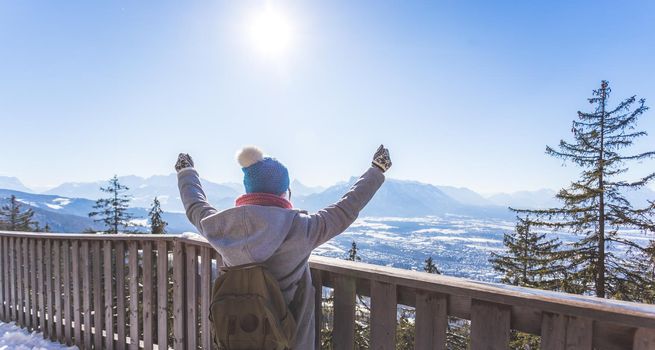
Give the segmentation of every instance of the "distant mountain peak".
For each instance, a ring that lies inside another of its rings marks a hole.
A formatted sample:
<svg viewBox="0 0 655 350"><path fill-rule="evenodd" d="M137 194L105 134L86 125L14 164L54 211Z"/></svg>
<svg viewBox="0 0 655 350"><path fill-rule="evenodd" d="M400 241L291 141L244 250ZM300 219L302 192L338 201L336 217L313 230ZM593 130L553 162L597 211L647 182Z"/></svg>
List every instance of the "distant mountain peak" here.
<svg viewBox="0 0 655 350"><path fill-rule="evenodd" d="M0 188L18 191L25 192L32 192L32 190L26 187L18 178L14 177L4 176L0 176Z"/></svg>
<svg viewBox="0 0 655 350"><path fill-rule="evenodd" d="M297 179L295 179L291 182L290 187L293 195L307 196L308 195L321 192L325 190L325 188L320 186L308 186L302 183Z"/></svg>

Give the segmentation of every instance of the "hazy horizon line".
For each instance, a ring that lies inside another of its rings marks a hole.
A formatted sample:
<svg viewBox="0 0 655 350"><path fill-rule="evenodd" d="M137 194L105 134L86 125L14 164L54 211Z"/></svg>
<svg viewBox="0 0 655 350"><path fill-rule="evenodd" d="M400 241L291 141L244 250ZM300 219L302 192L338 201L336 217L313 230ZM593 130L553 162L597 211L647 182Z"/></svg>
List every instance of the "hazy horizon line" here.
<svg viewBox="0 0 655 350"><path fill-rule="evenodd" d="M514 194L524 192L528 192L551 191L556 192L559 188L548 187L544 186L539 188L498 191L481 191L477 190L473 187L467 186L444 184L439 184L412 179L398 178L391 176L387 176L388 179L409 182L414 182L422 184L431 185L437 187L450 187L458 189L466 189L472 191L481 196L487 198L495 195L504 194ZM102 180L95 180L67 181L54 185L34 185L23 182L18 176L7 175L6 173L0 173L0 177L16 178L23 186L37 194L41 194L63 185L73 183L83 184L100 183L108 181L110 179ZM297 181L304 186L312 188L320 188L323 190L341 183L349 182L350 178L338 180L328 185L309 184L295 177L292 182ZM122 175L115 174L119 177L136 177L146 180L155 177L167 177L175 174L175 172L171 172L167 174L154 174L145 176L132 174ZM231 184L231 185L242 184L237 180L229 180L225 181L219 180L214 180L201 175L201 179L217 184L222 185ZM645 186L648 188L655 191L655 186Z"/></svg>

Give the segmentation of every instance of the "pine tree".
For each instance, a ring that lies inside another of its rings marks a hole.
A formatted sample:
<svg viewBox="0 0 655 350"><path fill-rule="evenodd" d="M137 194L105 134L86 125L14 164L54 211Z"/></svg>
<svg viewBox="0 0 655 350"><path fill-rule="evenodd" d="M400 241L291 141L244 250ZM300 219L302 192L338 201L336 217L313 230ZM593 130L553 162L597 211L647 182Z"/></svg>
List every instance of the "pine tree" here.
<svg viewBox="0 0 655 350"><path fill-rule="evenodd" d="M151 228L151 234L166 234L166 227L168 223L162 219L163 210L161 208L160 203L157 197L155 197L152 206L149 211L149 220Z"/></svg>
<svg viewBox="0 0 655 350"><path fill-rule="evenodd" d="M13 194L9 199L9 203L0 208L0 228L10 231L31 231L35 222L31 221L35 212L30 208L24 211L22 210L22 206L15 196Z"/></svg>
<svg viewBox="0 0 655 350"><path fill-rule="evenodd" d="M116 175L109 181L109 186L99 188L104 192L109 194L109 198L102 198L97 200L93 208L97 210L93 212L89 213L89 217L100 217L94 222L102 222L106 228L106 232L115 234L119 232L119 227L126 228L130 226L130 220L134 218L127 211L131 197L124 193L130 189L128 187L120 184Z"/></svg>
<svg viewBox="0 0 655 350"><path fill-rule="evenodd" d="M561 244L558 238L546 239L546 233L537 233L531 229L530 219L518 219L514 233L504 235L504 244L508 251L504 254L492 253L491 262L495 270L502 274L501 282L508 284L544 289L562 289L561 280L563 273L566 268L561 261L563 254L560 250Z"/></svg>
<svg viewBox="0 0 655 350"><path fill-rule="evenodd" d="M430 273L437 274L441 274L441 273L436 265L433 261L432 255L425 260L425 262L424 271Z"/></svg>
<svg viewBox="0 0 655 350"><path fill-rule="evenodd" d="M655 228L652 218L655 213L655 202L640 208L634 208L624 195L625 191L642 188L655 178L655 172L631 182L619 178L628 170L625 162L642 160L655 157L655 151L631 154L626 151L638 138L648 135L643 131L634 130L639 117L647 110L644 99L637 100L635 96L626 99L612 109L608 105L610 90L608 81L602 81L601 86L588 100L594 107L593 112L578 112L578 118L572 124L573 142L561 140L558 150L547 146L546 153L554 157L573 163L582 169L579 179L572 182L570 186L559 191L556 197L563 202L561 207L541 210L513 209L518 213L532 214L536 219L530 220L531 226L565 230L576 234L582 237L570 247L569 264L566 283L579 289L579 292L592 292L599 297L615 297L632 301L633 296L624 293L650 283L641 272L631 268L629 262L645 259L645 248L618 235L620 229L629 228L653 232ZM620 256L614 252L627 248L628 256Z"/></svg>
<svg viewBox="0 0 655 350"><path fill-rule="evenodd" d="M415 341L415 324L411 320L415 319L415 313L414 309L407 309L401 306L400 311L400 316L396 328L396 350L414 349Z"/></svg>
<svg viewBox="0 0 655 350"><path fill-rule="evenodd" d="M355 320L355 349L369 349L370 324L370 301L365 300L361 295L357 295L357 300ZM346 260L355 261L361 261L361 258L358 254L358 250L356 242L352 240L351 247L347 254Z"/></svg>
<svg viewBox="0 0 655 350"><path fill-rule="evenodd" d="M347 260L354 261L361 261L361 258L358 256L357 251L358 249L355 241L352 241L351 247L349 251L348 250L348 255Z"/></svg>

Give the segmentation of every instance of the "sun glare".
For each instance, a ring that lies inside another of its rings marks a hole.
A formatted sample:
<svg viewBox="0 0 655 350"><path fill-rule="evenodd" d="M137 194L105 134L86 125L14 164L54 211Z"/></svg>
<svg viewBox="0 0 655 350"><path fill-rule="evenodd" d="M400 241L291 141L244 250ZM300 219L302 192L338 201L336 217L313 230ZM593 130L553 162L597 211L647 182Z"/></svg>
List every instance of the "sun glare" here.
<svg viewBox="0 0 655 350"><path fill-rule="evenodd" d="M252 16L249 25L250 36L254 49L267 56L280 56L287 52L292 41L292 28L287 18L280 12L268 8L263 11Z"/></svg>

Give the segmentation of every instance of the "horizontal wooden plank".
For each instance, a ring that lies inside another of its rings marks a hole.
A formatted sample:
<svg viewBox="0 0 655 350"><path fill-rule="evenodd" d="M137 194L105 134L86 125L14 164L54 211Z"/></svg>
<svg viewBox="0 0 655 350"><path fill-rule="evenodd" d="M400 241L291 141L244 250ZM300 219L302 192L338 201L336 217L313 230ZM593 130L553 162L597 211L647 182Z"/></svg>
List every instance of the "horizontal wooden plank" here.
<svg viewBox="0 0 655 350"><path fill-rule="evenodd" d="M357 278L396 284L430 292L461 296L507 305L529 305L534 308L550 312L567 314L596 319L597 320L624 324L628 326L637 327L655 328L655 305L651 305L603 299L600 303L598 298L593 297L538 290L528 288L509 286L421 272L324 257L312 256L310 260L310 267L316 269Z"/></svg>

